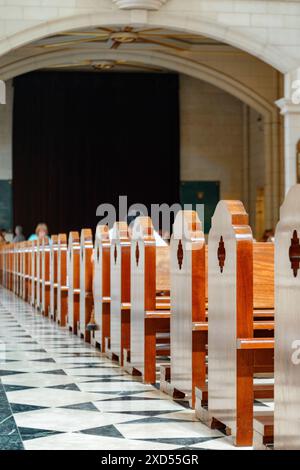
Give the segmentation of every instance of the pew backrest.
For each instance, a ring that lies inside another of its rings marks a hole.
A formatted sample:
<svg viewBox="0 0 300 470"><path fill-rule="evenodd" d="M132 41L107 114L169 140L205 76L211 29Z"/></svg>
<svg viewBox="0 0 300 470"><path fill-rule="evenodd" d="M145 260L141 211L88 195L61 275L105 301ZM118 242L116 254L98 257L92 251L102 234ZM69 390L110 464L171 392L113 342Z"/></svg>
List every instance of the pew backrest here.
<svg viewBox="0 0 300 470"><path fill-rule="evenodd" d="M93 274L92 260L93 248L93 237L91 229L81 229L80 246L80 330L84 333L86 325L89 320L87 316L89 312L86 312L86 302L88 297L91 298L92 294L93 286L93 282L92 278Z"/></svg>
<svg viewBox="0 0 300 470"><path fill-rule="evenodd" d="M240 201L219 201L214 214L208 240L208 359L209 363L208 374L208 394L209 412L211 416L227 424L231 429L234 436L236 432L236 409L238 398L236 394L237 366L237 358L236 343L238 337L248 338L253 336L253 240L251 228L248 224L248 216L243 205Z"/></svg>
<svg viewBox="0 0 300 470"><path fill-rule="evenodd" d="M57 288L57 260L58 240L58 236L56 235L52 235L51 239L50 250L50 317L53 318L55 317L56 302Z"/></svg>
<svg viewBox="0 0 300 470"><path fill-rule="evenodd" d="M44 313L48 316L48 312L45 311L48 307L46 303L46 289L50 291L50 249L49 239L46 237L44 237L41 243L41 295L41 308Z"/></svg>
<svg viewBox="0 0 300 470"><path fill-rule="evenodd" d="M63 233L58 235L57 246L57 320L62 323L62 314L61 309L62 307L61 302L62 296L62 292L67 289L67 235Z"/></svg>
<svg viewBox="0 0 300 470"><path fill-rule="evenodd" d="M122 304L130 302L130 238L128 230L128 226L126 222L116 222L113 227L111 237L110 264L110 270L111 304L110 327L110 347L111 351L121 357L121 324Z"/></svg>
<svg viewBox="0 0 300 470"><path fill-rule="evenodd" d="M74 296L77 291L79 295L80 281L80 240L79 233L75 231L69 232L68 247L67 275L68 293L68 323L70 327L73 327L74 311Z"/></svg>
<svg viewBox="0 0 300 470"><path fill-rule="evenodd" d="M193 211L180 211L175 218L171 240L171 319L170 323L171 343L171 376L172 386L181 391L190 394L192 390L192 328L194 322L202 322L206 320L205 310L206 300L205 291L206 277L205 273L206 249L205 238L197 212Z"/></svg>
<svg viewBox="0 0 300 470"><path fill-rule="evenodd" d="M95 320L100 331L102 328L102 305L104 297L110 297L110 247L111 245L109 228L105 225L98 224L96 230L94 252L93 257L94 265L93 288L94 300Z"/></svg>
<svg viewBox="0 0 300 470"><path fill-rule="evenodd" d="M274 243L269 243L255 242L253 245L253 295L254 309L274 309Z"/></svg>
<svg viewBox="0 0 300 470"><path fill-rule="evenodd" d="M35 306L36 292L37 288L36 275L37 277L36 271L36 267L37 247L37 242L38 241L34 240L30 242L31 244L31 304Z"/></svg>

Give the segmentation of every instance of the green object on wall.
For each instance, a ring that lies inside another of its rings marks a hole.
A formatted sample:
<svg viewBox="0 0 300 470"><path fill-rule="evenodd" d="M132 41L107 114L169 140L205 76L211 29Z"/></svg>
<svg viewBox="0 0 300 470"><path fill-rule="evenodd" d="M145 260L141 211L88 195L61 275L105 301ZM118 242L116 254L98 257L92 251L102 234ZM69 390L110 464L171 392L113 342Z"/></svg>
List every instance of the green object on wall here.
<svg viewBox="0 0 300 470"><path fill-rule="evenodd" d="M0 180L0 229L4 229L8 231L12 231L13 227L12 228L13 223L12 208L12 184L11 180Z"/></svg>
<svg viewBox="0 0 300 470"><path fill-rule="evenodd" d="M202 211L198 212L200 218L203 224L204 221L204 231L206 234L209 232L211 225L211 217L213 216L216 206L219 201L220 197L220 181L182 181L180 188L180 196L182 207L185 204L191 204L194 210L196 210L196 205L204 205L204 216Z"/></svg>

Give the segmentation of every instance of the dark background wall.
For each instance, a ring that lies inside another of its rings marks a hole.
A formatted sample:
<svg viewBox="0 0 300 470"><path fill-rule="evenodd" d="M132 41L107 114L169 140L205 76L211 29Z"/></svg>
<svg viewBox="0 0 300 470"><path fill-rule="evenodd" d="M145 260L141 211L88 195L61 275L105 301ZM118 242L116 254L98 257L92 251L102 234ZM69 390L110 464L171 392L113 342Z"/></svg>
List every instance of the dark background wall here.
<svg viewBox="0 0 300 470"><path fill-rule="evenodd" d="M129 204L140 202L149 207L151 203L173 203L179 201L179 85L178 76L174 74L146 74L37 72L24 75L14 79L13 162L14 223L23 225L26 235L32 233L36 224L41 221L47 222L51 233L66 232L84 227L94 228L97 222L96 209L103 202L117 204L119 195L127 195Z"/></svg>

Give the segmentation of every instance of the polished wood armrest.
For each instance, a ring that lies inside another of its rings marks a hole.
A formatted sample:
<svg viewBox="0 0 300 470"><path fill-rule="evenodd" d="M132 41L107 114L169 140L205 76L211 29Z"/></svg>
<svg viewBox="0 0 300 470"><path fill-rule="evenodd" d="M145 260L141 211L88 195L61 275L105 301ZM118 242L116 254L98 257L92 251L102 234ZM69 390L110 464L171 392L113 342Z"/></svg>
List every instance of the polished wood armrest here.
<svg viewBox="0 0 300 470"><path fill-rule="evenodd" d="M127 310L127 311L131 309L131 303L121 303L121 309L123 310Z"/></svg>
<svg viewBox="0 0 300 470"><path fill-rule="evenodd" d="M158 302L156 304L156 309L159 310L167 310L168 308L168 311L171 307L170 304L166 303L162 303Z"/></svg>
<svg viewBox="0 0 300 470"><path fill-rule="evenodd" d="M254 318L258 317L273 318L274 316L274 308L269 308L271 309L255 309L253 312L253 314Z"/></svg>
<svg viewBox="0 0 300 470"><path fill-rule="evenodd" d="M254 330L274 330L274 321L267 321L263 320L261 321L254 321L253 324Z"/></svg>
<svg viewBox="0 0 300 470"><path fill-rule="evenodd" d="M264 349L274 349L274 338L240 338L238 339L237 340L237 349L249 350Z"/></svg>
<svg viewBox="0 0 300 470"><path fill-rule="evenodd" d="M255 321L253 324L254 330L274 330L274 321ZM193 331L208 331L208 322L194 322L192 328Z"/></svg>
<svg viewBox="0 0 300 470"><path fill-rule="evenodd" d="M146 311L145 314L145 318L153 318L162 319L166 319L170 318L170 311Z"/></svg>
<svg viewBox="0 0 300 470"><path fill-rule="evenodd" d="M192 328L193 331L202 331L207 332L208 330L208 322L194 322Z"/></svg>

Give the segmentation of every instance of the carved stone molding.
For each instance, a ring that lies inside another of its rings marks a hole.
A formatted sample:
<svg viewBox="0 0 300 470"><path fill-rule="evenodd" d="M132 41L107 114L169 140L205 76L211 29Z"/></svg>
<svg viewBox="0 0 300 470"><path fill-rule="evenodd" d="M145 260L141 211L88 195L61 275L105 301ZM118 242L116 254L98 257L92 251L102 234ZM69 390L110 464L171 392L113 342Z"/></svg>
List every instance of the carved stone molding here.
<svg viewBox="0 0 300 470"><path fill-rule="evenodd" d="M113 0L114 3L121 9L132 9L155 10L159 10L163 4L165 4L167 0Z"/></svg>

